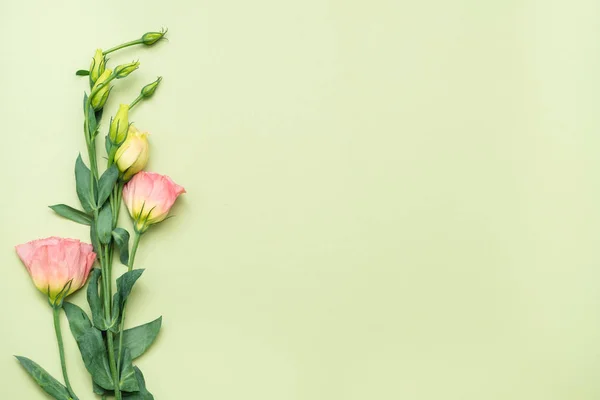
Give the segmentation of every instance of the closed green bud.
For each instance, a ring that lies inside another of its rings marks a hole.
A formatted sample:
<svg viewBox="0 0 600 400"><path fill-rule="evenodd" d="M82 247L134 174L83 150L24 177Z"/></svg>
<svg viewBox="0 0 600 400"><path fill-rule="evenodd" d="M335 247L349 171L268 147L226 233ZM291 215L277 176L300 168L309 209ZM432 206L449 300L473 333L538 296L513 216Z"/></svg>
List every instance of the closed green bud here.
<svg viewBox="0 0 600 400"><path fill-rule="evenodd" d="M122 144L125 141L129 127L128 115L129 109L129 105L125 104L121 104L115 116L111 121L109 132L110 141L114 144L118 146Z"/></svg>
<svg viewBox="0 0 600 400"><path fill-rule="evenodd" d="M101 49L97 49L90 66L90 77L91 81L95 83L102 74L104 73L106 64L106 60Z"/></svg>
<svg viewBox="0 0 600 400"><path fill-rule="evenodd" d="M149 32L145 33L142 37L142 40L143 44L150 46L161 40L166 34L168 30L162 30L159 32Z"/></svg>
<svg viewBox="0 0 600 400"><path fill-rule="evenodd" d="M130 62L132 63L124 64L120 65L115 68L115 73L116 79L120 79L125 77L139 68L140 63L138 62Z"/></svg>
<svg viewBox="0 0 600 400"><path fill-rule="evenodd" d="M143 87L141 91L141 95L145 98L148 98L152 96L156 90L162 79L162 77L158 77L157 80Z"/></svg>
<svg viewBox="0 0 600 400"><path fill-rule="evenodd" d="M98 79L95 83L92 89L92 92L96 92L91 100L91 104L94 110L97 111L101 109L105 104L110 92L111 88L108 82L112 79L111 76L113 72L111 69L106 69L103 73Z"/></svg>

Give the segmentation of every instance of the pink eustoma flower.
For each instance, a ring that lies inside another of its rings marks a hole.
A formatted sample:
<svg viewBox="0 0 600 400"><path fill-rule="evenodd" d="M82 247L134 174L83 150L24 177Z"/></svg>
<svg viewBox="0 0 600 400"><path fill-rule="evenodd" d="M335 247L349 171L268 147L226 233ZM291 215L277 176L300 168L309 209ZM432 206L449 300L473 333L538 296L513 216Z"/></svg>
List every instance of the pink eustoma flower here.
<svg viewBox="0 0 600 400"><path fill-rule="evenodd" d="M27 269L36 287L42 292L46 294L52 304L60 303L64 298L84 286L96 257L93 251L93 246L75 239L68 239L56 237L52 237L44 239L36 240L16 246L17 254Z"/></svg>
<svg viewBox="0 0 600 400"><path fill-rule="evenodd" d="M170 177L151 172L140 171L124 186L123 193L123 199L128 209L131 216L135 222L135 230L140 233L145 232L150 225L163 221L167 216L178 196L186 192L184 188L173 181Z"/></svg>

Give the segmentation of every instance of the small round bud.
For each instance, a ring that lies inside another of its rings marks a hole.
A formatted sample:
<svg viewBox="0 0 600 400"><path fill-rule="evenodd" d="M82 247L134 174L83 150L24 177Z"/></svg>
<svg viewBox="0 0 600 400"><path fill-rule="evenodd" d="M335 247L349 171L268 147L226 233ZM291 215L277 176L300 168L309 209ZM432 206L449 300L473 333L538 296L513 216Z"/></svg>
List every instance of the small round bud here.
<svg viewBox="0 0 600 400"><path fill-rule="evenodd" d="M168 30L162 30L159 32L149 32L145 33L142 37L142 41L144 45L150 46L161 40L166 34Z"/></svg>
<svg viewBox="0 0 600 400"><path fill-rule="evenodd" d="M113 71L110 69L106 69L103 73L98 79L95 83L92 89L92 92L97 91L91 100L91 104L94 110L97 111L101 109L105 104L110 92L111 88L107 82L111 76Z"/></svg>
<svg viewBox="0 0 600 400"><path fill-rule="evenodd" d="M122 175L122 180L127 181L146 166L149 158L149 145L146 132L141 132L132 125L129 128L127 137L123 144L118 149L115 155L115 162Z"/></svg>
<svg viewBox="0 0 600 400"><path fill-rule="evenodd" d="M129 127L128 113L129 111L129 105L125 104L121 104L115 116L111 121L109 132L109 138L112 143L118 146L122 144L125 141Z"/></svg>
<svg viewBox="0 0 600 400"><path fill-rule="evenodd" d="M101 49L97 49L90 66L90 79L94 84L103 73L104 73L106 64L106 60Z"/></svg>
<svg viewBox="0 0 600 400"><path fill-rule="evenodd" d="M115 75L116 79L120 79L125 77L139 68L140 63L138 62L130 62L132 63L124 64L120 65L115 68Z"/></svg>
<svg viewBox="0 0 600 400"><path fill-rule="evenodd" d="M152 96L156 90L158 86L162 80L162 77L158 77L157 80L143 87L141 91L141 95L145 98L148 98Z"/></svg>

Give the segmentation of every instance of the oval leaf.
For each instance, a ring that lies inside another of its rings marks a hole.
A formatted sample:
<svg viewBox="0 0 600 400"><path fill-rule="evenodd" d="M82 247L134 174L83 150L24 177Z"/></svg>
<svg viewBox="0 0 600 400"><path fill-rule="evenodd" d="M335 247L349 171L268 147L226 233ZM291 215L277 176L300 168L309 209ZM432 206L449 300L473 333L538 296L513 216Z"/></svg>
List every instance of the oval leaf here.
<svg viewBox="0 0 600 400"><path fill-rule="evenodd" d="M91 272L87 289L87 298L90 308L92 312L92 316L93 322L95 327L103 331L107 330L106 322L103 314L101 300L99 296L98 287L98 283L101 276L101 270L97 268L93 268Z"/></svg>
<svg viewBox="0 0 600 400"><path fill-rule="evenodd" d="M112 212L109 204L105 204L100 211L97 222L97 231L98 239L101 243L106 244L110 243L112 235Z"/></svg>
<svg viewBox="0 0 600 400"><path fill-rule="evenodd" d="M111 374L106 350L101 331L93 327L86 313L79 307L71 303L64 303L63 307L68 319L72 334L76 340L83 360L87 370L91 374L93 381L103 388L109 390L114 388L114 382Z"/></svg>
<svg viewBox="0 0 600 400"><path fill-rule="evenodd" d="M119 326L123 309L129 295L135 283L143 273L144 269L137 269L125 273L117 279L117 290L113 297L112 319L111 324L114 328L113 332L117 331Z"/></svg>
<svg viewBox="0 0 600 400"><path fill-rule="evenodd" d="M101 254L100 251L101 253L100 243L98 239L97 234L96 224L92 221L91 225L90 226L90 237L94 250L95 254Z"/></svg>
<svg viewBox="0 0 600 400"><path fill-rule="evenodd" d="M120 297L121 307L127 299L131 291L133 286L142 274L144 271L144 269L137 269L127 272L120 276L117 280L117 290Z"/></svg>
<svg viewBox="0 0 600 400"><path fill-rule="evenodd" d="M84 210L88 212L92 212L95 208L95 199L92 198L91 187L91 174L90 170L84 163L80 154L76 161L75 169L76 185L76 189L78 197Z"/></svg>
<svg viewBox="0 0 600 400"><path fill-rule="evenodd" d="M120 251L120 260L123 265L128 266L129 260L129 241L130 235L128 231L122 228L117 228L113 230L112 235L114 240L119 247Z"/></svg>
<svg viewBox="0 0 600 400"><path fill-rule="evenodd" d="M89 70L78 70L76 73L77 76L88 76L90 74Z"/></svg>
<svg viewBox="0 0 600 400"><path fill-rule="evenodd" d="M116 165L113 165L105 171L100 178L98 182L98 199L97 203L100 208L103 205L110 195L114 187L119 175L119 171Z"/></svg>

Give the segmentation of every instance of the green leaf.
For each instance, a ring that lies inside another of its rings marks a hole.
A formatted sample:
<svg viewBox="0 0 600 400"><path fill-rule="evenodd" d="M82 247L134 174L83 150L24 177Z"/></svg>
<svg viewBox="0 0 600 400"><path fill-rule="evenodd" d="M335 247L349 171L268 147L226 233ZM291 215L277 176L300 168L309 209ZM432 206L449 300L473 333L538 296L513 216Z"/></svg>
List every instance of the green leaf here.
<svg viewBox="0 0 600 400"><path fill-rule="evenodd" d="M93 323L95 327L103 331L107 331L107 323L105 320L103 313L101 300L99 296L98 287L99 280L101 276L101 270L97 268L93 268L91 272L87 289L87 298L92 314Z"/></svg>
<svg viewBox="0 0 600 400"><path fill-rule="evenodd" d="M64 302L63 304L63 308L68 319L71 332L75 339L76 339L84 335L92 326L88 316L80 307L72 303Z"/></svg>
<svg viewBox="0 0 600 400"><path fill-rule="evenodd" d="M90 103L88 114L88 131L91 138L95 137L97 133L98 127L98 123L99 119L94 111L94 110Z"/></svg>
<svg viewBox="0 0 600 400"><path fill-rule="evenodd" d="M97 222L97 229L98 239L101 243L105 244L109 244L112 236L112 212L109 204L105 204L100 211Z"/></svg>
<svg viewBox="0 0 600 400"><path fill-rule="evenodd" d="M84 210L88 212L92 212L96 208L95 204L95 199L91 195L91 174L90 170L84 163L80 154L76 161L75 169L76 185L76 189L78 197Z"/></svg>
<svg viewBox="0 0 600 400"><path fill-rule="evenodd" d="M121 309L127 299L135 283L140 277L144 271L144 269L136 269L131 271L127 272L120 276L117 280L117 292L119 296L120 304Z"/></svg>
<svg viewBox="0 0 600 400"><path fill-rule="evenodd" d="M22 366L43 390L53 397L58 400L72 400L67 388L36 363L28 358L19 356L15 356Z"/></svg>
<svg viewBox="0 0 600 400"><path fill-rule="evenodd" d="M111 332L115 333L119 333L121 317L121 309L122 309L121 305L120 296L118 292L113 295L112 309L111 314L111 323L109 328Z"/></svg>
<svg viewBox="0 0 600 400"><path fill-rule="evenodd" d="M124 349L128 349L131 353L132 359L136 359L146 352L146 351L152 344L155 340L160 330L162 322L162 317L160 317L155 320L145 324L129 329L123 331L123 336L122 343Z"/></svg>
<svg viewBox="0 0 600 400"><path fill-rule="evenodd" d="M121 365L122 367L119 383L119 386L121 390L129 392L136 392L140 390L138 382L135 375L135 371L132 362L132 358L129 350L125 349Z"/></svg>
<svg viewBox="0 0 600 400"><path fill-rule="evenodd" d="M93 108L90 103L88 110L88 133L92 138L96 136L98 128L98 122L101 116L100 117L95 113ZM87 104L88 96L84 91L83 109L85 114Z"/></svg>
<svg viewBox="0 0 600 400"><path fill-rule="evenodd" d="M94 250L95 254L101 254L100 251L101 253L100 243L98 239L96 227L96 224L92 221L91 225L90 226L90 237Z"/></svg>
<svg viewBox="0 0 600 400"><path fill-rule="evenodd" d="M114 187L119 175L119 171L116 165L113 165L105 171L100 178L98 182L98 199L97 203L100 208L103 205L110 195Z"/></svg>
<svg viewBox="0 0 600 400"><path fill-rule="evenodd" d="M100 121L102 117L104 109L99 109L101 110L95 111L95 116L96 121ZM92 111L90 112L94 112L92 108Z"/></svg>
<svg viewBox="0 0 600 400"><path fill-rule="evenodd" d="M88 96L86 92L84 91L83 107L83 111L85 112L87 104Z"/></svg>
<svg viewBox="0 0 600 400"><path fill-rule="evenodd" d="M112 331L116 332L120 322L120 318L125 303L135 283L143 273L144 269L136 269L125 273L117 279L117 290L113 297L112 320L113 327Z"/></svg>
<svg viewBox="0 0 600 400"><path fill-rule="evenodd" d="M98 395L103 396L112 395L112 391L109 391L96 384L95 382L92 382L93 390L94 393Z"/></svg>
<svg viewBox="0 0 600 400"><path fill-rule="evenodd" d="M79 347L86 368L91 375L94 382L103 388L109 390L114 388L114 382L111 375L107 354L101 331L93 327L86 313L79 307L71 303L65 302L63 307L69 323L71 331Z"/></svg>
<svg viewBox="0 0 600 400"><path fill-rule="evenodd" d="M134 366L135 375L138 382L139 387L139 391L135 393L126 393L128 392L123 393L123 397L132 400L154 400L153 396L146 388L145 380L141 371L139 368Z"/></svg>
<svg viewBox="0 0 600 400"><path fill-rule="evenodd" d="M48 207L61 216L78 223L86 225L91 225L92 221L92 217L82 211L76 209L64 204L57 204Z"/></svg>
<svg viewBox="0 0 600 400"><path fill-rule="evenodd" d="M77 76L87 76L91 73L87 70L78 70L76 73Z"/></svg>
<svg viewBox="0 0 600 400"><path fill-rule="evenodd" d="M113 230L112 235L114 240L119 247L120 251L120 260L123 265L128 266L129 260L129 241L130 235L128 231L122 228L117 228Z"/></svg>

